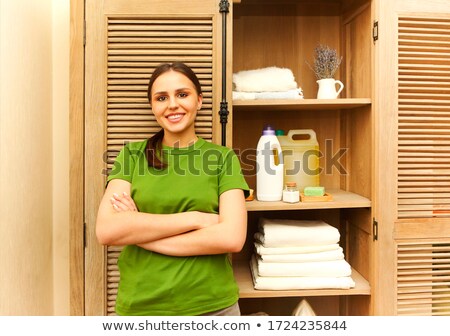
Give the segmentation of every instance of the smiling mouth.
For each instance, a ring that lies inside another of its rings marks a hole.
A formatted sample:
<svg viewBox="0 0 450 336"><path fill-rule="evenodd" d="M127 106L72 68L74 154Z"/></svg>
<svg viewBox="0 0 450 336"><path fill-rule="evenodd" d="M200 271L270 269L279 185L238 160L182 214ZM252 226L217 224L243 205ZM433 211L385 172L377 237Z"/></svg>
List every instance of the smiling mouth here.
<svg viewBox="0 0 450 336"><path fill-rule="evenodd" d="M167 116L166 118L170 121L177 121L181 119L184 115L185 114L179 113L175 113L177 114L172 114Z"/></svg>

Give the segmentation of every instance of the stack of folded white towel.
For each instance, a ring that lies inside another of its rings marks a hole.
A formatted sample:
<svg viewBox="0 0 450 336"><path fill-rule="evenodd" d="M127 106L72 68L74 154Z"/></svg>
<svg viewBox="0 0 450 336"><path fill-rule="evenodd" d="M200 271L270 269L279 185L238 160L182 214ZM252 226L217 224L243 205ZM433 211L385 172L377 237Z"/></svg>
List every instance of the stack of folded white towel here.
<svg viewBox="0 0 450 336"><path fill-rule="evenodd" d="M255 233L255 252L250 263L255 289L266 290L328 289L348 289L354 287L355 283L351 277L351 267L344 258L343 249L339 245L340 235L338 230L332 226L320 220L313 221L299 220L272 220L261 218L259 224L259 231Z"/></svg>
<svg viewBox="0 0 450 336"><path fill-rule="evenodd" d="M271 67L266 68L241 71L233 74L233 100L240 100L265 99L303 99L303 93L302 89L298 87L293 74L291 70L287 68Z"/></svg>

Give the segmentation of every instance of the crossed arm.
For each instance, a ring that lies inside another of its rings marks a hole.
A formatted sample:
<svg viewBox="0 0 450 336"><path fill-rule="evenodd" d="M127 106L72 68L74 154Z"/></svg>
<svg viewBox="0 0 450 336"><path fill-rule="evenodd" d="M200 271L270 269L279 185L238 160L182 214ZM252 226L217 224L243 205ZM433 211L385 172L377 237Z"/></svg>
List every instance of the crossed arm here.
<svg viewBox="0 0 450 336"><path fill-rule="evenodd" d="M219 215L195 211L172 214L152 214L139 212L130 196L131 185L127 181L116 179L109 182L99 208L96 226L97 238L101 244L114 245L121 245L136 244L148 250L172 256L187 256L236 252L240 251L245 241L246 234L247 216L243 191L239 189L232 189L221 194L219 201Z"/></svg>

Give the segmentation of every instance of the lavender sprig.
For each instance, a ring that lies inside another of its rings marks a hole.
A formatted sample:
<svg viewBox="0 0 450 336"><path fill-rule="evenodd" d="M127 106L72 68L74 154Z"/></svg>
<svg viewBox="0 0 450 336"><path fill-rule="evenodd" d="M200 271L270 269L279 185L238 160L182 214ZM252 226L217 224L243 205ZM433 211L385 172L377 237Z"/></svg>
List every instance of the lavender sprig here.
<svg viewBox="0 0 450 336"><path fill-rule="evenodd" d="M314 64L313 68L308 62L306 62L311 69L315 74L318 79L333 78L334 75L340 64L342 60L342 55L340 58L337 54L336 50L332 49L327 46L319 44L314 50L315 52Z"/></svg>

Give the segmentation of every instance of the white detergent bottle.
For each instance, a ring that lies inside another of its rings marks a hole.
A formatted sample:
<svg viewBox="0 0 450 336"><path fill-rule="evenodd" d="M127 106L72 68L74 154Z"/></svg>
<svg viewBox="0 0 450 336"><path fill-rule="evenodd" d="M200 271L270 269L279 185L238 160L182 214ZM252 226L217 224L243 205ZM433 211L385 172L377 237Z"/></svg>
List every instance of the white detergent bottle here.
<svg viewBox="0 0 450 336"><path fill-rule="evenodd" d="M271 126L266 126L263 131L257 145L256 156L257 165L256 170L256 192L257 200L262 201L281 201L282 198L284 167L281 147L274 130Z"/></svg>

